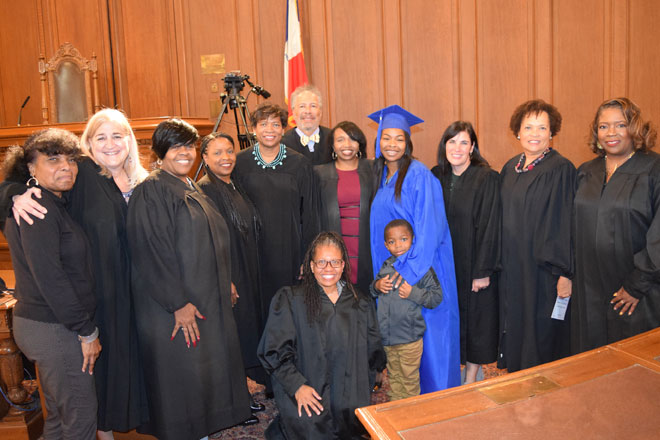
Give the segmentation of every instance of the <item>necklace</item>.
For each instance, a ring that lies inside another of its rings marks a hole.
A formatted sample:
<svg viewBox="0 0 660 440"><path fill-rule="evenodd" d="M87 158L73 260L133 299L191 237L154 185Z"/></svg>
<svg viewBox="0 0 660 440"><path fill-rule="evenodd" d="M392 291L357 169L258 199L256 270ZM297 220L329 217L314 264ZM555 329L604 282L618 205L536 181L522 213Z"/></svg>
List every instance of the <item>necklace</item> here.
<svg viewBox="0 0 660 440"><path fill-rule="evenodd" d="M278 155L276 157L272 162L265 162L261 155L259 145L257 142L255 145L252 153L258 165L260 165L263 169L268 168L275 169L277 165L282 165L283 161L287 156L286 151L284 144L280 144Z"/></svg>
<svg viewBox="0 0 660 440"><path fill-rule="evenodd" d="M514 168L517 173L524 173L530 171L542 160L552 151L552 147L548 147L550 148L545 149L541 155L535 159L528 165L525 167L523 166L525 162L526 156L524 152L522 153L518 162Z"/></svg>
<svg viewBox="0 0 660 440"><path fill-rule="evenodd" d="M614 167L610 173L607 168L607 155L604 156L605 160L606 175L608 179L615 173L618 168L619 165L622 165L630 159L635 153L635 151L633 151L627 156L623 162L615 164Z"/></svg>

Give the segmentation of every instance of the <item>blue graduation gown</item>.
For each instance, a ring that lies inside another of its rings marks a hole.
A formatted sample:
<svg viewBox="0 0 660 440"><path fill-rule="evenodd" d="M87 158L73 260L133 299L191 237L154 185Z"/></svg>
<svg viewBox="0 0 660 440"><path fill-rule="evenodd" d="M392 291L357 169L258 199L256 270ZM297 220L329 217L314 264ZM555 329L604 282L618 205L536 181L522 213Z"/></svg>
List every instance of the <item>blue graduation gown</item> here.
<svg viewBox="0 0 660 440"><path fill-rule="evenodd" d="M395 186L398 172L387 182L384 172L371 208L371 246L374 277L390 254L384 243L384 228L392 220L400 218L407 220L414 228L414 237L411 249L394 263L394 267L410 285L415 285L432 266L435 271L443 288L443 302L434 309L423 309L423 315L426 321L427 329L423 338L424 348L420 369L421 393L427 393L460 385L460 347L458 303L451 237L445 213L441 184L422 163L412 160L402 187L400 200L395 200Z"/></svg>

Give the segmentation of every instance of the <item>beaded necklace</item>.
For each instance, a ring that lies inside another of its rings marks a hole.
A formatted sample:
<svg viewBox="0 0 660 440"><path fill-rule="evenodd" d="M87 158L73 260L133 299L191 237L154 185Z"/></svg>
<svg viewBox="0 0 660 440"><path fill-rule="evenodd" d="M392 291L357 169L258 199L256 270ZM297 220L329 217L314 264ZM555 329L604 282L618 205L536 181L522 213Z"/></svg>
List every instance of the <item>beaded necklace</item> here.
<svg viewBox="0 0 660 440"><path fill-rule="evenodd" d="M543 151L543 152L540 156L533 161L527 166L523 167L526 157L524 152L522 153L518 162L514 169L518 173L523 173L527 172L531 170L543 159L552 151L552 147L550 147Z"/></svg>
<svg viewBox="0 0 660 440"><path fill-rule="evenodd" d="M276 157L272 162L265 162L260 153L259 143L255 144L255 145L252 153L258 165L260 165L263 169L268 168L275 169L277 165L282 165L283 161L287 157L286 153L286 149L284 144L280 144L278 155Z"/></svg>

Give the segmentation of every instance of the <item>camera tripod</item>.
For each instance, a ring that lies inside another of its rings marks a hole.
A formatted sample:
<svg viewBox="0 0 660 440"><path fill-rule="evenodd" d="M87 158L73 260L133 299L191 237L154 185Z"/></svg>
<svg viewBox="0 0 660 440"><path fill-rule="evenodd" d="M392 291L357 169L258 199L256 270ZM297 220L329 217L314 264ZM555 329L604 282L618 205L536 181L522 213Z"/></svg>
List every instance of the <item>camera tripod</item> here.
<svg viewBox="0 0 660 440"><path fill-rule="evenodd" d="M247 106L247 99L252 92L267 99L272 95L262 87L254 84L249 79L249 75L241 75L240 72L229 72L223 79L226 92L220 95L223 104L215 124L212 131L214 134L220 125L223 117L231 109L233 112L239 146L241 150L251 147L255 144L256 139L254 134L250 129L249 123L251 118L249 110ZM204 160L202 159L195 174L195 180L196 182L204 165ZM245 86L244 82L250 86L250 90L244 98L240 93Z"/></svg>

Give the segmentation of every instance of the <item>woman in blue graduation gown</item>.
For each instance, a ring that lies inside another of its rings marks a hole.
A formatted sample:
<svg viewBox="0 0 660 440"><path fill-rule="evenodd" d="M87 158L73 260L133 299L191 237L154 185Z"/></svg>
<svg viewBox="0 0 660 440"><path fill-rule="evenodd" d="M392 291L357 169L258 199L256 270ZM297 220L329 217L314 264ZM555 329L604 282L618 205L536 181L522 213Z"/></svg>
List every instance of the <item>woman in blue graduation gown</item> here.
<svg viewBox="0 0 660 440"><path fill-rule="evenodd" d="M660 155L649 150L655 146L656 130L643 120L640 109L626 97L604 101L599 108L592 124L590 146L598 157L581 165L578 170L578 181L574 210L576 269L573 287L573 307L571 331L571 349L575 353L596 348L660 326L660 197Z"/></svg>
<svg viewBox="0 0 660 440"><path fill-rule="evenodd" d="M413 227L415 237L410 251L398 259L394 266L397 271L408 284L415 285L432 266L435 271L443 288L443 301L437 308L422 310L428 328L423 338L424 349L420 369L420 384L422 394L460 385L460 361L459 316L451 239L445 213L441 186L439 182L424 165L412 158L412 143L410 139L410 126L424 121L396 105L377 111L368 117L380 124L376 141L376 176L378 189L371 208L371 244L374 275L378 272L383 263L390 255L384 244L384 228L393 219L406 219Z"/></svg>

